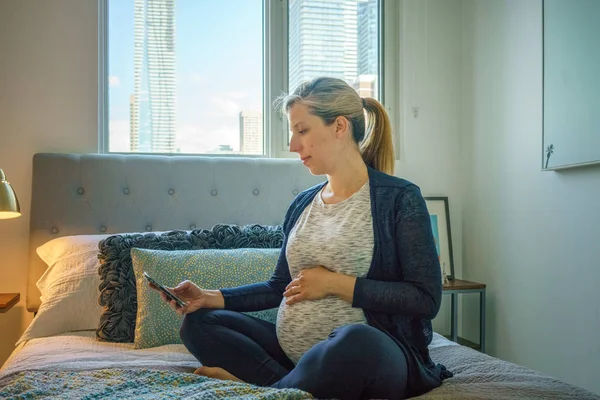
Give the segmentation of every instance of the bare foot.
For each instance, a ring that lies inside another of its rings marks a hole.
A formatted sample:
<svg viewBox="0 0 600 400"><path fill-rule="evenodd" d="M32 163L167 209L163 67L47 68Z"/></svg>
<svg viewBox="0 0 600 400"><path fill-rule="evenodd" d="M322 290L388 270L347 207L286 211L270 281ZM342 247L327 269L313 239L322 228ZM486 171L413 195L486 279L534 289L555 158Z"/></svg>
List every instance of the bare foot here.
<svg viewBox="0 0 600 400"><path fill-rule="evenodd" d="M195 370L195 374L217 379L234 381L241 382L245 382L235 376L222 368L218 367L211 367L203 366Z"/></svg>

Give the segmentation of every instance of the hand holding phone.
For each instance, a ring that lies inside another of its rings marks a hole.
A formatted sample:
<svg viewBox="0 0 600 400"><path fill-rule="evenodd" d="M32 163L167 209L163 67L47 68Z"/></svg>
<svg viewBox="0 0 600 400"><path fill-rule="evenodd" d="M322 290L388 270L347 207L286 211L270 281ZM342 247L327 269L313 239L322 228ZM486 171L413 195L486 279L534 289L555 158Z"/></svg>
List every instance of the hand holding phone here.
<svg viewBox="0 0 600 400"><path fill-rule="evenodd" d="M153 286L160 291L166 295L168 299L175 301L178 307L184 307L188 304L168 290L166 287L159 283L151 277L145 272L143 274L146 280Z"/></svg>

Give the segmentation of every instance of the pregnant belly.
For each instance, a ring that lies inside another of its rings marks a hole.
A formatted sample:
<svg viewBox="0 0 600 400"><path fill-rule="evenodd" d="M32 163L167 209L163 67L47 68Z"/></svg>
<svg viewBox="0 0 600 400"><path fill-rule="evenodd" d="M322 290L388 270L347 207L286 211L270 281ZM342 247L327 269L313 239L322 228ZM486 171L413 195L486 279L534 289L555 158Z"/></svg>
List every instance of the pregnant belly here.
<svg viewBox="0 0 600 400"><path fill-rule="evenodd" d="M362 309L353 307L348 303L335 296L330 296L322 299L302 301L289 306L285 304L285 297L280 305L278 312L276 328L279 343L286 354L296 364L301 356L313 346L319 342L326 339L333 330L341 326L349 324L367 324L366 319Z"/></svg>

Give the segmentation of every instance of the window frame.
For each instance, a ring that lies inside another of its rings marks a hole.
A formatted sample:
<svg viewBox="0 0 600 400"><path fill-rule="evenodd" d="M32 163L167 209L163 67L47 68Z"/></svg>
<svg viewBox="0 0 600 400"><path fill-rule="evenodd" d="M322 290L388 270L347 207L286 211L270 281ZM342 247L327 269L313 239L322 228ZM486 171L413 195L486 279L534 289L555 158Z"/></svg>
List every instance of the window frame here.
<svg viewBox="0 0 600 400"><path fill-rule="evenodd" d="M297 158L296 154L288 151L288 124L283 115L273 108L273 103L280 94L289 92L288 83L288 0L263 0L263 125L264 155L189 153L176 153L110 152L109 94L108 17L108 0L98 0L98 153L186 156L270 158ZM401 159L399 146L401 134L400 120L401 116L401 93L399 83L401 72L400 41L401 7L396 0L379 0L378 16L379 20L379 88L380 100L389 114L393 130L396 159Z"/></svg>

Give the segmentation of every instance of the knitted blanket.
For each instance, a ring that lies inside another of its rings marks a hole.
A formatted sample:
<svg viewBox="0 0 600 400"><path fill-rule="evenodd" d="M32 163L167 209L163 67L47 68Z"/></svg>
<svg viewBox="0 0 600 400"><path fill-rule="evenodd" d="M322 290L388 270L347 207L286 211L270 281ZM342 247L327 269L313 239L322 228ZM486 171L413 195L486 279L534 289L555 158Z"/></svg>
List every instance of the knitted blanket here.
<svg viewBox="0 0 600 400"><path fill-rule="evenodd" d="M313 398L309 393L294 389L278 389L263 387L237 382L218 380L192 374L162 370L140 369L115 369L56 371L31 370L20 372L0 379L0 399L44 399L49 398L74 399L96 399L100 398L123 399L170 399L177 398L200 399L217 399L221 398L234 399L306 399Z"/></svg>

